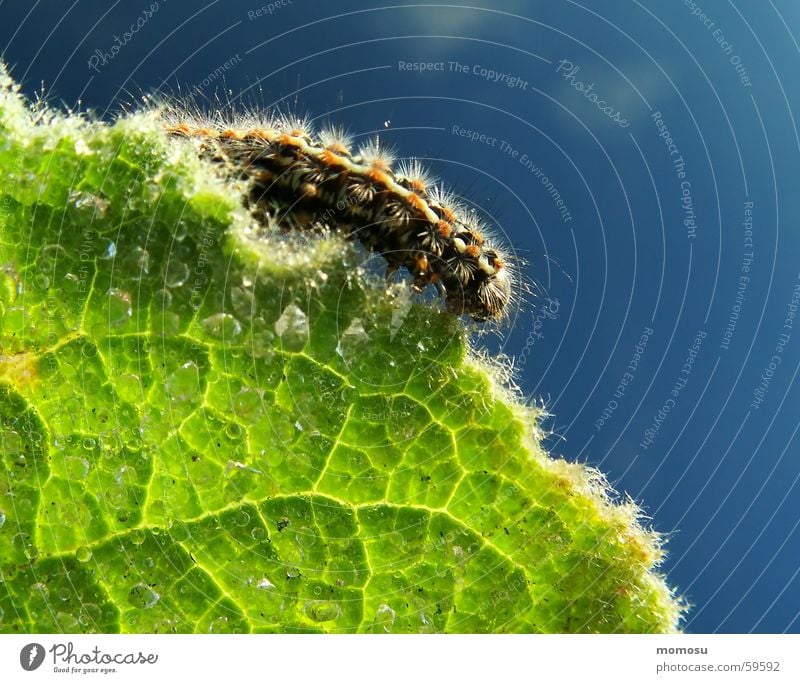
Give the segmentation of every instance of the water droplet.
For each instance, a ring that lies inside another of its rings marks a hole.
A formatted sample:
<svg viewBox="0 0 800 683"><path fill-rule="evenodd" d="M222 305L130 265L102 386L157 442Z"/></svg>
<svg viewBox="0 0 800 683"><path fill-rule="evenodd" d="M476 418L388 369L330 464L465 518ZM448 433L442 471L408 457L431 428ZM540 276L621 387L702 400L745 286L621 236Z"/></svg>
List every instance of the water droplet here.
<svg viewBox="0 0 800 683"><path fill-rule="evenodd" d="M246 318L252 318L255 312L254 299L252 290L243 286L233 287L230 294L232 307L236 314Z"/></svg>
<svg viewBox="0 0 800 683"><path fill-rule="evenodd" d="M39 270L45 273L54 273L59 265L63 265L67 257L67 252L65 248L58 244L46 244L41 248L39 256L37 260L37 265Z"/></svg>
<svg viewBox="0 0 800 683"><path fill-rule="evenodd" d="M188 233L188 226L186 220L181 219L176 223L173 235L174 241L180 242L184 240Z"/></svg>
<svg viewBox="0 0 800 683"><path fill-rule="evenodd" d="M90 468L90 463L86 458L74 457L69 456L64 459L65 473L69 479L77 481L87 478Z"/></svg>
<svg viewBox="0 0 800 683"><path fill-rule="evenodd" d="M129 594L128 599L129 604L136 608L147 609L154 607L160 599L160 595L148 585L144 583L139 583L132 588Z"/></svg>
<svg viewBox="0 0 800 683"><path fill-rule="evenodd" d="M96 440L91 437L85 437L82 442L82 447L86 450L93 450L96 445Z"/></svg>
<svg viewBox="0 0 800 683"><path fill-rule="evenodd" d="M159 289L152 295L152 304L156 309L161 310L168 308L172 302L172 293L167 289Z"/></svg>
<svg viewBox="0 0 800 683"><path fill-rule="evenodd" d="M60 632L65 633L73 633L79 630L79 624L77 619L73 614L64 612L58 612L55 617L55 620L58 625Z"/></svg>
<svg viewBox="0 0 800 683"><path fill-rule="evenodd" d="M97 625L101 617L101 610L95 603L84 603L78 618L79 623L84 627L93 626L96 631L97 629Z"/></svg>
<svg viewBox="0 0 800 683"><path fill-rule="evenodd" d="M234 422L230 422L225 426L224 432L227 437L232 440L237 440L241 438L243 431L242 427L238 424Z"/></svg>
<svg viewBox="0 0 800 683"><path fill-rule="evenodd" d="M189 528L184 524L179 521L171 525L169 533L172 540L179 543L189 539L191 535Z"/></svg>
<svg viewBox="0 0 800 683"><path fill-rule="evenodd" d="M250 521L250 514L244 510L240 510L235 516L235 523L240 526L246 526Z"/></svg>
<svg viewBox="0 0 800 683"><path fill-rule="evenodd" d="M396 616L396 612L387 604L381 604L376 611L374 622L377 627L381 628L384 632L389 633L395 622Z"/></svg>
<svg viewBox="0 0 800 683"><path fill-rule="evenodd" d="M200 386L199 373L199 367L192 361L188 361L172 373L167 379L165 385L166 390L173 401L185 402L199 395Z"/></svg>
<svg viewBox="0 0 800 683"><path fill-rule="evenodd" d="M31 585L31 591L41 597L42 599L47 600L49 596L49 589L43 582L38 582Z"/></svg>
<svg viewBox="0 0 800 683"><path fill-rule="evenodd" d="M117 253L117 248L116 243L112 240L107 240L104 248L102 252L98 257L102 260L109 260L114 259Z"/></svg>
<svg viewBox="0 0 800 683"><path fill-rule="evenodd" d="M290 304L284 310L282 314L275 324L274 329L285 349L297 351L301 350L307 342L309 337L309 323L308 318L304 312L294 304Z"/></svg>
<svg viewBox="0 0 800 683"><path fill-rule="evenodd" d="M87 546L80 546L76 551L76 558L79 562L84 563L88 562L92 557L92 550Z"/></svg>
<svg viewBox="0 0 800 683"><path fill-rule="evenodd" d="M225 341L230 341L236 337L241 333L241 325L237 319L231 315L226 313L219 313L210 316L204 319L201 324L206 333L213 338Z"/></svg>
<svg viewBox="0 0 800 683"><path fill-rule="evenodd" d="M125 324L132 316L131 294L116 288L110 288L107 293L107 312L109 324L113 327L117 327Z"/></svg>
<svg viewBox="0 0 800 683"><path fill-rule="evenodd" d="M167 287L176 288L181 286L185 283L189 276L190 272L188 265L182 261L171 260L168 264L164 276L164 283Z"/></svg>
<svg viewBox="0 0 800 683"><path fill-rule="evenodd" d="M264 529L260 527L255 527L251 529L250 535L253 539L257 541L261 541L266 537L266 533Z"/></svg>
<svg viewBox="0 0 800 683"><path fill-rule="evenodd" d="M127 276L135 280L140 280L149 273L150 255L148 251L138 245L130 249L123 252L117 260L117 268L121 270L124 276Z"/></svg>
<svg viewBox="0 0 800 683"><path fill-rule="evenodd" d="M266 578L263 578L257 585L258 588L264 590L274 588L275 586L273 583Z"/></svg>
<svg viewBox="0 0 800 683"><path fill-rule="evenodd" d="M337 354L345 360L349 361L357 357L363 352L368 341L368 336L362 322L359 318L355 318L348 327L342 334L337 345L336 350Z"/></svg>
<svg viewBox="0 0 800 683"><path fill-rule="evenodd" d="M306 527L299 527L295 533L295 541L299 546L306 547L310 547L316 544L317 538L316 534L310 529Z"/></svg>
<svg viewBox="0 0 800 683"><path fill-rule="evenodd" d="M4 524L6 520L6 516L4 512L2 511L0 511L0 526L1 528Z"/></svg>
<svg viewBox="0 0 800 683"><path fill-rule="evenodd" d="M140 546L144 542L145 538L145 534L143 530L136 528L138 529L133 529L130 533L130 540L132 544L136 546Z"/></svg>
<svg viewBox="0 0 800 683"><path fill-rule="evenodd" d="M80 191L71 191L69 195L69 200L78 210L91 213L93 217L97 217L102 218L108 210L109 202L93 194Z"/></svg>
<svg viewBox="0 0 800 683"><path fill-rule="evenodd" d="M10 265L5 265L0 270L0 303L11 305L16 301L17 297L21 291L21 282L17 274Z"/></svg>
<svg viewBox="0 0 800 683"><path fill-rule="evenodd" d="M247 387L243 387L232 399L233 414L237 417L242 418L248 418L256 416L260 414L263 400L260 394L256 391Z"/></svg>
<svg viewBox="0 0 800 683"><path fill-rule="evenodd" d="M329 601L313 601L306 603L304 608L305 614L312 620L316 622L323 622L332 621L338 618L341 613L341 608L338 603Z"/></svg>
<svg viewBox="0 0 800 683"><path fill-rule="evenodd" d="M81 353L83 357L87 358L91 358L97 355L97 347L92 343L87 340L81 346Z"/></svg>
<svg viewBox="0 0 800 683"><path fill-rule="evenodd" d="M208 632L217 634L220 633L232 633L233 631L229 621L228 617L218 617L211 622L209 626Z"/></svg>

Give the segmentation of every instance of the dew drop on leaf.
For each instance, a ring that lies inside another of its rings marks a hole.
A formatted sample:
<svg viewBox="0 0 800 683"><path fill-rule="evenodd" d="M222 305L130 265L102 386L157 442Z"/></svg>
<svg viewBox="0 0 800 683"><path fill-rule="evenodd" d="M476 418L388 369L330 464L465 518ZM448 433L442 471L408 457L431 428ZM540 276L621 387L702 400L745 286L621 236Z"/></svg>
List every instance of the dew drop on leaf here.
<svg viewBox="0 0 800 683"><path fill-rule="evenodd" d="M263 400L259 393L253 389L244 386L232 399L233 415L239 418L249 418L257 416L261 413Z"/></svg>
<svg viewBox="0 0 800 683"><path fill-rule="evenodd" d="M151 301L153 307L157 310L163 310L170 307L172 300L172 295L169 289L163 288L154 292Z"/></svg>
<svg viewBox="0 0 800 683"><path fill-rule="evenodd" d="M78 481L86 478L89 472L90 467L90 463L86 458L69 456L64 459L65 469L65 473L71 480Z"/></svg>
<svg viewBox="0 0 800 683"><path fill-rule="evenodd" d="M199 370L198 366L192 361L188 361L176 370L167 378L165 386L168 394L173 401L184 402L196 397L200 389Z"/></svg>
<svg viewBox="0 0 800 683"><path fill-rule="evenodd" d="M306 527L301 527L296 530L295 537L295 541L298 546L307 548L315 545L317 538L315 533L310 529Z"/></svg>
<svg viewBox="0 0 800 683"><path fill-rule="evenodd" d="M239 526L246 526L250 521L250 514L242 509L236 514L234 519L235 523Z"/></svg>
<svg viewBox="0 0 800 683"><path fill-rule="evenodd" d="M275 331L285 349L291 351L298 351L302 349L308 341L309 335L309 323L308 318L304 312L294 304L290 304L284 310L278 319L275 324Z"/></svg>
<svg viewBox="0 0 800 683"><path fill-rule="evenodd" d="M67 257L67 253L65 248L58 244L46 244L41 248L39 256L37 260L37 265L40 271L44 273L54 273L59 264L63 265Z"/></svg>
<svg viewBox="0 0 800 683"><path fill-rule="evenodd" d="M174 288L180 287L185 283L188 278L190 273L189 268L184 262L173 260L168 263L164 276L164 283L167 287Z"/></svg>
<svg viewBox="0 0 800 683"><path fill-rule="evenodd" d="M307 617L316 622L326 622L335 620L341 615L341 608L338 603L329 601L311 601L305 604L304 610Z"/></svg>
<svg viewBox="0 0 800 683"><path fill-rule="evenodd" d="M396 616L396 612L387 604L381 604L376 611L374 622L375 626L387 633L391 632L391 630L395 622Z"/></svg>
<svg viewBox="0 0 800 683"><path fill-rule="evenodd" d="M110 260L115 258L117 253L117 248L116 243L112 240L106 240L102 252L98 257L102 260Z"/></svg>
<svg viewBox="0 0 800 683"><path fill-rule="evenodd" d="M233 316L227 313L217 313L204 319L201 324L204 330L210 337L223 341L230 341L238 337L242 330L240 322Z"/></svg>
<svg viewBox="0 0 800 683"><path fill-rule="evenodd" d="M85 627L94 627L94 630L98 630L97 625L101 617L101 611L97 605L93 603L84 603L78 616L78 620L81 625Z"/></svg>
<svg viewBox="0 0 800 683"><path fill-rule="evenodd" d="M80 546L76 551L76 558L79 562L84 563L88 562L92 557L92 550L87 546Z"/></svg>
<svg viewBox="0 0 800 683"><path fill-rule="evenodd" d="M154 607L160 599L160 595L148 585L144 583L139 583L134 586L129 593L128 600L129 604L136 608L147 609Z"/></svg>
<svg viewBox="0 0 800 683"><path fill-rule="evenodd" d="M255 311L254 298L252 290L243 286L238 286L231 289L230 293L232 306L237 315L247 318L251 318Z"/></svg>
<svg viewBox="0 0 800 683"><path fill-rule="evenodd" d="M112 327L118 327L123 325L128 322L132 315L131 294L117 288L110 288L107 293L107 320Z"/></svg>
<svg viewBox="0 0 800 683"><path fill-rule="evenodd" d="M227 617L218 617L211 622L209 626L208 632L216 634L225 633L233 633L234 631Z"/></svg>
<svg viewBox="0 0 800 683"><path fill-rule="evenodd" d="M64 612L58 612L55 617L55 620L58 625L59 629L62 633L72 633L79 630L79 623L77 619L73 614Z"/></svg>
<svg viewBox="0 0 800 683"><path fill-rule="evenodd" d="M21 289L21 284L16 274L10 266L5 266L0 271L0 303L9 306L14 304Z"/></svg>
<svg viewBox="0 0 800 683"><path fill-rule="evenodd" d="M139 246L136 246L121 253L116 263L116 268L120 270L124 276L129 277L135 280L140 280L149 273L150 255L147 250Z"/></svg>
<svg viewBox="0 0 800 683"><path fill-rule="evenodd" d="M69 200L76 209L89 214L93 217L102 218L106 213L109 206L109 202L93 194L80 191L71 191L69 195Z"/></svg>
<svg viewBox="0 0 800 683"><path fill-rule="evenodd" d="M359 318L355 318L348 327L342 334L337 345L336 350L337 354L345 360L350 361L355 359L362 354L369 339L362 322Z"/></svg>

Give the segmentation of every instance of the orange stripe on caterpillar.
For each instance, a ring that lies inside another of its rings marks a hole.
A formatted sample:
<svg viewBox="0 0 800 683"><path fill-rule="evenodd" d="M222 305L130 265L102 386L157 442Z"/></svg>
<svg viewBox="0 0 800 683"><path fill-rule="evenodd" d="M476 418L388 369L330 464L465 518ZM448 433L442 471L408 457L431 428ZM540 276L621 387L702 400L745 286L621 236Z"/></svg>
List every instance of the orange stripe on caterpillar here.
<svg viewBox="0 0 800 683"><path fill-rule="evenodd" d="M303 122L271 121L241 129L226 123L214 128L207 122L173 114L164 127L172 134L204 140L201 149L212 160L226 163L230 172L250 180L249 194L243 200L261 220L266 214L288 229L329 227L359 240L387 258L390 273L402 266L410 272L417 289L434 283L445 292L447 309L457 314L467 314L477 321L495 320L503 317L512 299L513 284L505 256L483 236L480 222L460 208L455 198L436 185L417 161L401 163L394 170L392 154L373 141L353 153L346 135L334 129L313 134Z"/></svg>

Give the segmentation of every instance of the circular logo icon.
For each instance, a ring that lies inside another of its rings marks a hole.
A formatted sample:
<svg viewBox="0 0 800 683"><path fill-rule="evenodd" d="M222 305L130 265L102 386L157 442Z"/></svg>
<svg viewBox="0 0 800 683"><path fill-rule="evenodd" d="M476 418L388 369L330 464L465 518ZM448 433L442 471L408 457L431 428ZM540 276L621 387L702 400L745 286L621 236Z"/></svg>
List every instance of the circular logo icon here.
<svg viewBox="0 0 800 683"><path fill-rule="evenodd" d="M31 671L35 670L43 663L45 656L45 651L43 645L36 643L31 643L24 646L20 653L20 663L23 669L27 671Z"/></svg>

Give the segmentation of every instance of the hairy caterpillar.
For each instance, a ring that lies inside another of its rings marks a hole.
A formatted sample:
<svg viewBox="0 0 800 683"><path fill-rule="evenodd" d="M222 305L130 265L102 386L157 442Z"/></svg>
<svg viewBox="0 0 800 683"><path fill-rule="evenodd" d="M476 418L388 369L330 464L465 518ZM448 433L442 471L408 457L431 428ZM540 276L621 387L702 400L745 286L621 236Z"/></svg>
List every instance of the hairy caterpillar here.
<svg viewBox="0 0 800 683"><path fill-rule="evenodd" d="M245 126L194 117L183 112L169 111L164 114L166 129L172 134L200 140L203 154L251 182L245 202L255 216L288 229L336 229L370 247L387 259L389 274L404 266L412 275L414 288L421 290L431 283L444 293L447 309L456 314L467 314L477 321L502 319L512 298L512 280L505 257L484 236L485 228L475 216L465 211L455 198L435 183L417 160L395 165L391 154L382 149L377 139L353 152L350 138L340 129L330 127L314 134L306 121L284 118L248 121Z"/></svg>

